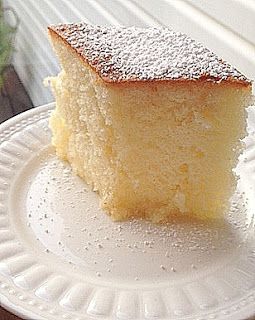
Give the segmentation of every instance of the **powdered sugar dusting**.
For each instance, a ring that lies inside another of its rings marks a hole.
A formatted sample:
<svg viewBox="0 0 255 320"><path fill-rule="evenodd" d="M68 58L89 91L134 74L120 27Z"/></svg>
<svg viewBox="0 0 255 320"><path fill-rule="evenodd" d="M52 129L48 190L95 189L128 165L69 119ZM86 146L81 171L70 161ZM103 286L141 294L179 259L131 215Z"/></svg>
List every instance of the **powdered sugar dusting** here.
<svg viewBox="0 0 255 320"><path fill-rule="evenodd" d="M231 65L223 61L215 54L201 44L182 33L173 31L167 28L147 28L145 29L133 27L112 27L94 26L83 23L74 23L70 24L62 24L49 27L63 38L84 57L87 62L92 66L105 81L112 82L164 80L196 80L200 79L217 82L226 80L249 83L249 80Z"/></svg>

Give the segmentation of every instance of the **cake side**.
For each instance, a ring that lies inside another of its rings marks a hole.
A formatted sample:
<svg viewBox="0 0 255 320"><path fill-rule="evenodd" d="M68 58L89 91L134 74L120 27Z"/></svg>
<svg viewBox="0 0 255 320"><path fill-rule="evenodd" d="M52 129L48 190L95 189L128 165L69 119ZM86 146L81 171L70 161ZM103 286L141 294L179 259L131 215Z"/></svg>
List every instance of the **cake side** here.
<svg viewBox="0 0 255 320"><path fill-rule="evenodd" d="M50 122L53 133L53 139L58 155L68 160L73 168L100 196L102 205L113 218L119 220L126 219L132 216L145 217L155 222L164 221L176 213L191 213L203 218L221 216L228 206L228 200L235 186L235 178L232 172L240 152L239 138L245 136L245 106L249 104L250 87L227 81L219 83L204 81L180 81L130 82L120 86L112 85L106 82L82 59L77 59L77 53L60 37L53 33L52 42L63 69L60 75L51 81L56 99L56 108Z"/></svg>
<svg viewBox="0 0 255 320"><path fill-rule="evenodd" d="M179 32L175 32L167 28L150 28L144 29L132 27L127 28L121 27L108 27L94 26L83 23L75 23L71 24L62 24L48 27L51 38L55 35L61 37L78 55L81 58L106 82L112 83L137 82L160 81L180 81L193 80L197 81L228 82L238 83L243 86L247 86L251 83L245 76L232 66L218 57L218 56L198 42Z"/></svg>

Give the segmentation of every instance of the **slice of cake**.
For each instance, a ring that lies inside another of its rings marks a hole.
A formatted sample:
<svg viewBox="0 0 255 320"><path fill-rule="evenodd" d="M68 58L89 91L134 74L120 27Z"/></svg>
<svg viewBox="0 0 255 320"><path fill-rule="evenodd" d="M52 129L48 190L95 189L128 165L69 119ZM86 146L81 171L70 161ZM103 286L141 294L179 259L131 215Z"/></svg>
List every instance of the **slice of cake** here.
<svg viewBox="0 0 255 320"><path fill-rule="evenodd" d="M218 58L214 53L182 33L175 32L166 28L153 28L143 29L132 27L127 28L94 26L83 23L55 25L49 27L49 36L60 62L62 70L58 76L50 80L56 100L56 108L50 119L54 145L58 156L70 163L75 173L84 179L100 197L102 206L114 220L121 220L133 217L143 217L154 222L165 221L174 214L191 214L204 218L222 216L229 204L229 199L235 188L236 179L232 171L236 164L241 148L240 139L245 136L246 118L245 108L249 103L251 92L251 82L232 66Z"/></svg>

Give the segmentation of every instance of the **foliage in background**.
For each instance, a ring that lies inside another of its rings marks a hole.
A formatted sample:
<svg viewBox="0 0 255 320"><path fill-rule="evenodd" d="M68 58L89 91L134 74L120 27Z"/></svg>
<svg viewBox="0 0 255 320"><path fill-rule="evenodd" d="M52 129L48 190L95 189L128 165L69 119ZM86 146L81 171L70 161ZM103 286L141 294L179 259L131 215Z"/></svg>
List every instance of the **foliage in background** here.
<svg viewBox="0 0 255 320"><path fill-rule="evenodd" d="M14 38L17 28L18 22L17 17L14 11L10 8L3 8L2 3L2 1L0 1L0 88L2 87L3 81L3 75L5 67L9 64L11 55L14 49ZM15 21L15 25L11 25L6 22L4 18L4 13L8 11L11 12L14 17Z"/></svg>

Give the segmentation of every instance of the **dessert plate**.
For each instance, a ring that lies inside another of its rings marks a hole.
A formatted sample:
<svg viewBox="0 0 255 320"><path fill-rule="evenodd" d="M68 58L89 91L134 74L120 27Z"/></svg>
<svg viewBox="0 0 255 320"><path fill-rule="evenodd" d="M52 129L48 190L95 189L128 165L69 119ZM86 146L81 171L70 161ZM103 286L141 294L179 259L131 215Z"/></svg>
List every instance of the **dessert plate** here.
<svg viewBox="0 0 255 320"><path fill-rule="evenodd" d="M231 209L222 221L202 222L175 218L167 225L154 225L144 221L112 222L108 216L100 210L97 195L89 190L85 183L72 173L68 164L58 160L50 143L51 134L48 128L48 117L54 105L50 104L26 112L4 123L0 129L0 301L5 308L26 319L71 319L75 320L96 319L201 319L246 319L255 315L255 230L253 217L255 206L255 144L253 127L255 130L255 110L249 108L249 135L246 139L246 149L239 162L237 170L241 177L236 191L231 201Z"/></svg>

